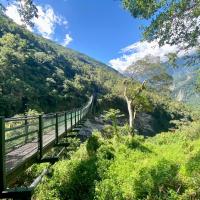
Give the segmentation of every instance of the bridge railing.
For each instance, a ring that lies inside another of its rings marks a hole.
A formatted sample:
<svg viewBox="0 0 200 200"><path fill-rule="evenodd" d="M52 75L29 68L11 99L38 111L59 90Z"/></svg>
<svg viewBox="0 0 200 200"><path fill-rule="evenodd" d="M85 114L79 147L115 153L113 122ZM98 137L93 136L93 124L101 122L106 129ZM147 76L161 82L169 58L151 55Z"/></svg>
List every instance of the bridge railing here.
<svg viewBox="0 0 200 200"><path fill-rule="evenodd" d="M24 116L26 117L12 118L5 119L5 144L6 142L5 149L5 153L8 153L21 146L31 141L37 137L38 127L38 117L36 116Z"/></svg>
<svg viewBox="0 0 200 200"><path fill-rule="evenodd" d="M31 144L35 149L31 152L27 149L23 150L28 152L27 153L37 153L41 155L42 149L51 142L54 141L58 144L58 138L64 133L70 130L78 124L85 116L89 111L92 105L93 99L92 95L89 100L85 105L80 108L71 110L70 111L54 113L34 116L28 116L13 118L8 118L0 117L0 146L1 144L0 153L0 166L1 170L0 178L10 171L11 171L23 162L25 162L25 158L27 158L26 152L23 153L24 157L19 157L17 161L9 161L10 158L11 160L13 155L17 157L17 150L26 145ZM22 160L19 162L20 158Z"/></svg>
<svg viewBox="0 0 200 200"><path fill-rule="evenodd" d="M40 116L24 116L24 117L10 118L6 118L5 121L5 139L6 147L5 152L8 153L21 146L27 143L32 141L36 138L38 137L39 123ZM87 104L80 108L71 110L70 111L54 113L42 115L43 127L42 126L43 132L43 134L52 132L53 130L54 132L58 131L58 135L68 130L78 123L87 113L90 106L92 102L92 98L91 97L89 101ZM57 128L58 130L55 129Z"/></svg>

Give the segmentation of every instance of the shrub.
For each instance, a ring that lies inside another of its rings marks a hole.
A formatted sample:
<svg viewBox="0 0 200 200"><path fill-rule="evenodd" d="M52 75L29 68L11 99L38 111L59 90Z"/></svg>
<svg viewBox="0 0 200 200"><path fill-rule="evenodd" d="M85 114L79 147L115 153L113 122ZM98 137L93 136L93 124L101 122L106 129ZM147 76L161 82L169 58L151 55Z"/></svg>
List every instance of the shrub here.
<svg viewBox="0 0 200 200"><path fill-rule="evenodd" d="M160 159L154 166L147 166L143 168L140 169L133 183L133 189L135 194L135 198L138 199L147 199L147 197L150 197L150 199L169 199L172 192L172 191L176 193L178 189L182 184L178 177L178 169L179 169L178 165L172 162L168 161L164 159Z"/></svg>
<svg viewBox="0 0 200 200"><path fill-rule="evenodd" d="M79 199L88 200L92 199L103 200L183 200L193 199L196 200L200 199L200 155L199 150L200 140L198 130L199 124L194 122L188 127L180 129L174 132L163 133L151 138L145 139L143 137L135 135L134 137L125 136L115 137L109 139L101 137L100 133L94 133L69 160L65 160L57 163L53 168L53 173L51 179L47 178L45 182L40 185L37 195L37 199Z"/></svg>
<svg viewBox="0 0 200 200"><path fill-rule="evenodd" d="M92 135L88 140L86 146L87 151L89 156L91 156L95 155L96 152L99 147L100 147L101 143L101 138L100 133L97 132L93 134Z"/></svg>

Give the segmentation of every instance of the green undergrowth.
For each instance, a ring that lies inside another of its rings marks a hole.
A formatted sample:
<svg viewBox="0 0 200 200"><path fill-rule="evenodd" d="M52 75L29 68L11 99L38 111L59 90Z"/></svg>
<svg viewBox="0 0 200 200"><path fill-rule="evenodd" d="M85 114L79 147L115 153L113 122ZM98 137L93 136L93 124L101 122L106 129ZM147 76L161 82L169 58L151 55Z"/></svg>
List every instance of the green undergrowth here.
<svg viewBox="0 0 200 200"><path fill-rule="evenodd" d="M120 200L124 199L129 200L171 200L175 199L186 200L200 199L200 122L194 122L187 126L183 127L173 132L167 132L159 134L155 137L144 139L143 137L135 135L135 137L114 135L105 139L99 133L95 133L72 155L71 159L60 161L53 166L52 173L44 179L43 183L39 186L35 194L35 199L69 199L73 200L78 199L84 200L88 199L109 200ZM118 131L123 132L123 127ZM124 127L124 132L128 130Z"/></svg>

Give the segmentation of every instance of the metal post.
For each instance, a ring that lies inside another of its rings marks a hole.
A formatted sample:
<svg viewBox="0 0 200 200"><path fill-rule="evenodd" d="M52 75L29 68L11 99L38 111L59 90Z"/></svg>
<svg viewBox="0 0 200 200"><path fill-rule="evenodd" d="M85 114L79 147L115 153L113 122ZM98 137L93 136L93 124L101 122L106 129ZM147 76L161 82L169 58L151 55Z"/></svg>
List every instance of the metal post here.
<svg viewBox="0 0 200 200"><path fill-rule="evenodd" d="M6 188L6 175L5 158L5 119L4 117L0 117L0 191L4 191Z"/></svg>
<svg viewBox="0 0 200 200"><path fill-rule="evenodd" d="M79 110L77 110L77 117L76 124L79 124Z"/></svg>
<svg viewBox="0 0 200 200"><path fill-rule="evenodd" d="M65 134L67 131L67 113L65 111Z"/></svg>
<svg viewBox="0 0 200 200"><path fill-rule="evenodd" d="M26 133L25 139L25 143L29 142L28 141L28 124L27 115L25 115L25 135Z"/></svg>
<svg viewBox="0 0 200 200"><path fill-rule="evenodd" d="M75 111L75 128L76 126L77 120L76 119L77 115L76 114L76 109Z"/></svg>
<svg viewBox="0 0 200 200"><path fill-rule="evenodd" d="M79 109L77 112L77 124L79 124Z"/></svg>
<svg viewBox="0 0 200 200"><path fill-rule="evenodd" d="M73 118L72 113L74 112L71 112L71 132L72 130L73 123L73 119L72 116Z"/></svg>
<svg viewBox="0 0 200 200"><path fill-rule="evenodd" d="M43 116L41 115L39 115L39 124L38 139L38 144L39 158L41 160L43 156Z"/></svg>
<svg viewBox="0 0 200 200"><path fill-rule="evenodd" d="M58 140L59 132L58 127L59 129L58 124L58 113L56 113L56 118L55 131L55 143L58 144Z"/></svg>

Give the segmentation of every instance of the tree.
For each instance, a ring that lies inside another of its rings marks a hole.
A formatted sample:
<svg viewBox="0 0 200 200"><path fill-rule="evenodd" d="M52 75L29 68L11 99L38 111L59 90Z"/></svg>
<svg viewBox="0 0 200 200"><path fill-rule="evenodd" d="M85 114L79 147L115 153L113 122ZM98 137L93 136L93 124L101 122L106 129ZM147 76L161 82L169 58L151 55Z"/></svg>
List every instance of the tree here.
<svg viewBox="0 0 200 200"><path fill-rule="evenodd" d="M129 125L132 130L134 127L134 123L136 116L137 112L142 111L150 111L151 107L151 104L148 99L144 92L145 88L146 81L147 80L143 81L142 85L135 87L134 86L129 80L125 80L124 83L124 95L127 105L129 116Z"/></svg>
<svg viewBox="0 0 200 200"><path fill-rule="evenodd" d="M140 0L122 0L123 5L125 9L127 9L131 13L133 17L143 19L151 19L150 25L144 29L144 38L151 41L157 39L160 45L163 45L167 43L172 45L177 44L184 44L184 49L188 49L191 47L199 47L199 43L198 39L200 34L200 28L198 24L200 12L200 0Z"/></svg>
<svg viewBox="0 0 200 200"><path fill-rule="evenodd" d="M30 26L33 27L34 25L32 21L32 20L35 16L37 19L38 15L38 10L36 6L33 2L32 0L18 0L14 1L14 2L17 6L19 14L20 14L21 19L25 24ZM2 5L4 4L0 3L0 11L3 12L7 9ZM13 2L12 0L8 0L8 2Z"/></svg>
<svg viewBox="0 0 200 200"><path fill-rule="evenodd" d="M116 136L117 134L117 130L118 132L117 125L117 119L118 119L124 116L123 114L120 114L120 110L119 109L115 110L117 109L111 109L113 108L109 109L108 111L105 111L104 119L107 120L111 120L114 128L114 132Z"/></svg>

